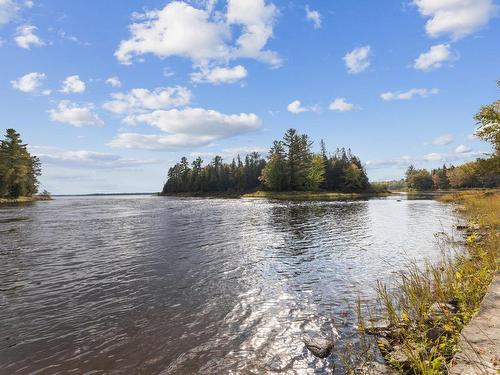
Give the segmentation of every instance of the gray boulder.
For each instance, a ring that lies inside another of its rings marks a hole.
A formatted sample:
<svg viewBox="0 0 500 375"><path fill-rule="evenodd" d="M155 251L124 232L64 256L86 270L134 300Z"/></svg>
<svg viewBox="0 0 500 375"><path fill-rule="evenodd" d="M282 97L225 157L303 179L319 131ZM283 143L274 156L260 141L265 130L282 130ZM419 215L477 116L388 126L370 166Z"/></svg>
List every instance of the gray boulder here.
<svg viewBox="0 0 500 375"><path fill-rule="evenodd" d="M307 333L303 335L303 341L310 352L315 356L322 359L328 357L332 350L334 345L333 340L323 336L316 333Z"/></svg>

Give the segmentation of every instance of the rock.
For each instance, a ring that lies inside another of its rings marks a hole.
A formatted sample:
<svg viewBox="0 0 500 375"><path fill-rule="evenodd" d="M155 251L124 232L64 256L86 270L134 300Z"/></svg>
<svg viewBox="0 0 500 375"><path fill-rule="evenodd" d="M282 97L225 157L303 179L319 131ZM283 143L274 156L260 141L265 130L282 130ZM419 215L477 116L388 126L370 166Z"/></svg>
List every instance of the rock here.
<svg viewBox="0 0 500 375"><path fill-rule="evenodd" d="M385 364L373 361L370 361L365 363L356 369L356 374L361 375L391 375L396 374L390 368L390 367Z"/></svg>
<svg viewBox="0 0 500 375"><path fill-rule="evenodd" d="M393 351L390 352L387 356L390 362L396 362L402 367L406 367L409 363L410 362L408 357L401 346L395 346Z"/></svg>
<svg viewBox="0 0 500 375"><path fill-rule="evenodd" d="M319 358L326 358L330 354L332 350L334 345L332 340L321 335L314 333L308 333L303 336L303 340L308 350L315 356Z"/></svg>
<svg viewBox="0 0 500 375"><path fill-rule="evenodd" d="M457 230L465 230L469 229L469 225L456 225Z"/></svg>
<svg viewBox="0 0 500 375"><path fill-rule="evenodd" d="M440 337L444 335L446 335L446 331L443 328L439 327L432 327L434 328L430 328L426 333L426 337L430 340L435 341Z"/></svg>
<svg viewBox="0 0 500 375"><path fill-rule="evenodd" d="M430 306L428 311L429 319L435 321L449 320L457 311L457 307L451 304L447 303L440 303L436 302Z"/></svg>
<svg viewBox="0 0 500 375"><path fill-rule="evenodd" d="M379 322L375 322L370 324L369 326L365 327L365 333L369 335L382 335L384 336L388 334L391 329L391 327L390 322L386 321L381 321Z"/></svg>

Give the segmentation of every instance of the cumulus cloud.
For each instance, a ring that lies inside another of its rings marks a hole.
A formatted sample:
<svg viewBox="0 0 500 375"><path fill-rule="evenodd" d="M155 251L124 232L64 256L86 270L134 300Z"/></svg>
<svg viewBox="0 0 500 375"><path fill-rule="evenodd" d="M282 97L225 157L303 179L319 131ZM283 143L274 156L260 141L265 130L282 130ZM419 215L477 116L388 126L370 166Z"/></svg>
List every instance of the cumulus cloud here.
<svg viewBox="0 0 500 375"><path fill-rule="evenodd" d="M315 29L317 29L321 28L322 22L321 14L317 11L315 10L311 10L307 4L305 8L306 14L306 19L312 22Z"/></svg>
<svg viewBox="0 0 500 375"><path fill-rule="evenodd" d="M355 105L346 101L346 98L340 97L342 98L337 98L332 101L329 106L329 110L337 112L346 112L355 109Z"/></svg>
<svg viewBox="0 0 500 375"><path fill-rule="evenodd" d="M201 68L201 70L197 72L191 73L191 81L195 83L211 83L217 85L223 83L234 83L239 81L243 79L248 75L247 71L245 67L241 65L238 65L232 68L216 67L211 69L207 68Z"/></svg>
<svg viewBox="0 0 500 375"><path fill-rule="evenodd" d="M450 44L439 44L431 47L429 51L421 54L419 56L414 62L414 68L418 70L428 71L442 67L443 63L455 59L450 49Z"/></svg>
<svg viewBox="0 0 500 375"><path fill-rule="evenodd" d="M16 35L14 39L19 47L29 50L32 46L40 47L46 44L34 33L37 31L37 27L30 25L24 25L17 27L16 31Z"/></svg>
<svg viewBox="0 0 500 375"><path fill-rule="evenodd" d="M290 112L296 114L297 114L309 111L308 110L308 109L304 107L302 107L301 102L300 100L296 100L287 105L287 110Z"/></svg>
<svg viewBox="0 0 500 375"><path fill-rule="evenodd" d="M467 146L462 144L462 145L457 146L456 150L455 148L455 153L459 154L468 153L472 151L472 149L471 148Z"/></svg>
<svg viewBox="0 0 500 375"><path fill-rule="evenodd" d="M446 135L442 135L433 139L431 143L434 145L438 145L442 146L447 145L453 142L453 138L452 135L448 134L444 134Z"/></svg>
<svg viewBox="0 0 500 375"><path fill-rule="evenodd" d="M349 74L357 74L362 72L367 69L370 65L370 59L369 61L371 48L369 45L357 48L352 51L347 53L343 58Z"/></svg>
<svg viewBox="0 0 500 375"><path fill-rule="evenodd" d="M295 100L288 104L287 109L288 111L294 114L299 114L305 112L319 112L320 109L318 105L315 105L307 107L302 106L302 104L300 100Z"/></svg>
<svg viewBox="0 0 500 375"><path fill-rule="evenodd" d="M73 76L69 76L62 82L62 86L60 92L67 93L83 93L86 89L86 84L80 79L78 75L71 75Z"/></svg>
<svg viewBox="0 0 500 375"><path fill-rule="evenodd" d="M79 105L67 100L63 100L58 103L57 108L48 111L49 117L52 121L69 124L75 127L98 127L104 125L104 123L100 117L94 112L94 104L89 104Z"/></svg>
<svg viewBox="0 0 500 375"><path fill-rule="evenodd" d="M60 165L65 167L78 168L89 168L93 169L98 168L108 169L137 167L141 165L158 163L159 161L155 159L143 159L125 158L115 154L84 150L64 150L52 147L40 146L31 146L29 151L39 157L43 164L47 164Z"/></svg>
<svg viewBox="0 0 500 375"><path fill-rule="evenodd" d="M202 66L211 62L226 62L232 59L241 58L253 58L277 66L281 65L281 60L276 52L265 49L267 42L273 35L273 29L278 10L273 4L266 4L266 0L228 0L225 16L213 11L210 6L205 9L196 8L183 1L173 1L169 3L162 9L158 9L134 15L135 23L129 26L130 38L126 40L121 41L114 55L121 63L130 64L133 57L148 54L153 54L161 58L172 56L179 56L191 59L196 66ZM241 32L234 41L233 32L237 30Z"/></svg>
<svg viewBox="0 0 500 375"><path fill-rule="evenodd" d="M258 116L252 113L245 113L229 115L212 110L190 107L183 109L159 110L148 113L131 116L131 122L147 124L160 130L167 134L155 135L146 135L134 133L121 133L114 140L110 142L110 146L115 147L171 150L191 146L201 146L210 144L214 141L239 135L258 130L262 124Z"/></svg>
<svg viewBox="0 0 500 375"><path fill-rule="evenodd" d="M104 103L103 108L116 114L128 114L144 112L150 110L166 109L176 107L188 105L192 95L190 90L181 86L163 87L157 88L151 91L143 88L136 88L131 90L127 93L115 93L111 94L112 100Z"/></svg>
<svg viewBox="0 0 500 375"><path fill-rule="evenodd" d="M122 86L121 82L118 77L114 76L115 77L110 77L105 81L106 83L107 84L115 88L118 88Z"/></svg>
<svg viewBox="0 0 500 375"><path fill-rule="evenodd" d="M425 26L427 34L432 37L437 37L443 35L449 35L455 40L462 38L473 33L488 23L491 18L498 14L498 7L494 4L493 0L414 0L413 2L417 7L420 13L424 16L429 18Z"/></svg>
<svg viewBox="0 0 500 375"><path fill-rule="evenodd" d="M25 75L21 77L16 80L12 80L11 83L12 87L17 90L28 93L33 93L37 92L39 88L43 85L43 81L46 79L46 75L43 73L33 72Z"/></svg>
<svg viewBox="0 0 500 375"><path fill-rule="evenodd" d="M404 92L399 91L393 92L385 92L380 95L381 98L386 101L401 100L410 100L417 96L423 98L425 98L431 95L439 94L439 90L437 88L429 89L424 89L413 88L409 90Z"/></svg>

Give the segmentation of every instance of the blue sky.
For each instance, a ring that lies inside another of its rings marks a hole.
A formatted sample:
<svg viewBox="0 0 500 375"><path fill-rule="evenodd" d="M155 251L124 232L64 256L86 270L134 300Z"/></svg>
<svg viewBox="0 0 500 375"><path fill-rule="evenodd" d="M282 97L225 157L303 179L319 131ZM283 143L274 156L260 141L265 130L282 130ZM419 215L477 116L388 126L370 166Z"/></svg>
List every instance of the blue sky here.
<svg viewBox="0 0 500 375"><path fill-rule="evenodd" d="M474 128L473 115L480 106L498 98L496 80L500 78L500 9L493 0L335 1L233 0L195 1L0 0L0 84L2 128L15 127L43 162L41 187L54 193L147 192L160 190L168 168L183 155L192 158L200 154L207 162L217 153L227 159L255 150L265 153L272 141L280 137L291 126L310 135L317 144L322 137L331 151L338 147L349 147L364 161L371 181L400 178L410 163L427 168L470 160L490 150L488 145L472 137Z"/></svg>

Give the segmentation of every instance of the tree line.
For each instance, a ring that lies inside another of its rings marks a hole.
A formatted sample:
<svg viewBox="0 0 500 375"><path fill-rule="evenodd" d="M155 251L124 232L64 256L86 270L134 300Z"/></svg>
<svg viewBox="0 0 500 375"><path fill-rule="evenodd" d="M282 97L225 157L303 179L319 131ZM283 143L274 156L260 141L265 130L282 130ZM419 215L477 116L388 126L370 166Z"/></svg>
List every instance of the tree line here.
<svg viewBox="0 0 500 375"><path fill-rule="evenodd" d="M19 133L12 129L7 129L4 139L0 143L0 197L15 198L22 196L31 196L38 192L38 178L41 174L41 164L38 158L32 155L28 152L26 144L23 144Z"/></svg>
<svg viewBox="0 0 500 375"><path fill-rule="evenodd" d="M307 134L299 134L296 129L289 129L281 140L274 141L271 147L266 161L259 153L255 152L248 155L242 160L239 155L229 163L224 163L222 157L216 156L208 165L203 165L203 160L199 157L190 164L185 156L180 161L168 170L167 179L162 190L162 194L181 193L203 193L226 192L239 193L260 189L275 191L315 191L322 190L333 191L356 192L368 190L370 186L366 172L359 158L352 154L351 150L338 149L332 154L328 153L324 141L320 142L320 152L315 154L312 150L313 143Z"/></svg>

